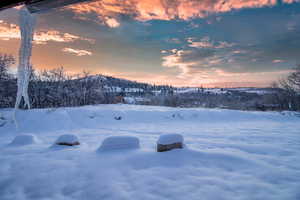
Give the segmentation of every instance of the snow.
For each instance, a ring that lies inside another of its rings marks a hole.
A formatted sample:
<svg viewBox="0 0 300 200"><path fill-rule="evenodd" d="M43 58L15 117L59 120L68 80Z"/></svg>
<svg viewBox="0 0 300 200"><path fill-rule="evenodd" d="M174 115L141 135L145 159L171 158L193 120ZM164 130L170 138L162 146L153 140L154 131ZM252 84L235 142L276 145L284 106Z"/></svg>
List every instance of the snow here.
<svg viewBox="0 0 300 200"><path fill-rule="evenodd" d="M231 88L227 90L232 91L236 91L248 93L259 94L257 95L272 94L276 92L276 91L268 89L258 88Z"/></svg>
<svg viewBox="0 0 300 200"><path fill-rule="evenodd" d="M160 135L160 136L157 142L159 144L165 145L170 144L179 143L183 143L184 140L182 135L178 134L164 134Z"/></svg>
<svg viewBox="0 0 300 200"><path fill-rule="evenodd" d="M129 136L113 136L106 138L102 143L102 144L98 150L98 152L116 150L121 150L138 149L140 146L139 140L137 137Z"/></svg>
<svg viewBox="0 0 300 200"><path fill-rule="evenodd" d="M21 146L34 144L38 143L38 139L33 135L28 134L25 134L21 135L17 135L9 145L10 146Z"/></svg>
<svg viewBox="0 0 300 200"><path fill-rule="evenodd" d="M250 112L219 109L172 108L164 107L125 105L103 105L72 108L19 110L20 125L17 131L11 119L13 109L4 109L0 110L7 122L0 129L0 200L34 200L38 199L73 200L88 199L121 200L137 200L141 199L150 200L165 200L169 199L178 200L186 199L195 200L201 199L210 200L220 199L225 200L250 200L254 199L275 200L300 200L300 139L299 135L300 125L300 118L293 113L265 112ZM139 138L140 148L133 151L122 151L96 152L105 139L112 136L130 136ZM156 146L159 136L164 134L179 134L183 136L187 148L181 149L176 149L162 153L156 152ZM65 148L59 151L54 151L48 147L61 135L71 133L77 135L83 143L75 148ZM12 141L14 137L21 134L33 134L39 138L40 143L12 148L6 146ZM114 116L122 116L122 120L115 121ZM171 117L175 114L182 117Z"/></svg>
<svg viewBox="0 0 300 200"><path fill-rule="evenodd" d="M136 104L144 102L149 102L150 100L150 99L142 97L124 97L124 102L127 104Z"/></svg>
<svg viewBox="0 0 300 200"><path fill-rule="evenodd" d="M77 136L72 134L66 134L59 136L59 137L55 142L55 144L64 143L71 144L75 144L73 143L79 142L79 140Z"/></svg>
<svg viewBox="0 0 300 200"><path fill-rule="evenodd" d="M178 89L174 91L179 94L188 93L196 93L201 92L205 93L218 94L225 94L229 92L225 89L226 90L219 88L196 88L190 87L192 88L178 88Z"/></svg>
<svg viewBox="0 0 300 200"><path fill-rule="evenodd" d="M142 92L145 91L141 88L125 88L125 92Z"/></svg>

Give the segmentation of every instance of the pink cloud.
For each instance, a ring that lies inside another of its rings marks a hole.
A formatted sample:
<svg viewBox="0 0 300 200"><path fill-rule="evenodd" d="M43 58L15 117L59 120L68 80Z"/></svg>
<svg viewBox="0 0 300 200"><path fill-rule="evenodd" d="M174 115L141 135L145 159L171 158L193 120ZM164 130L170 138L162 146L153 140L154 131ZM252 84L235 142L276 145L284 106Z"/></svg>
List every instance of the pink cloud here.
<svg viewBox="0 0 300 200"><path fill-rule="evenodd" d="M276 59L271 62L273 63L281 63L285 61L280 59Z"/></svg>
<svg viewBox="0 0 300 200"><path fill-rule="evenodd" d="M73 10L76 14L96 13L101 22L102 20L105 24L107 16L115 19L121 14L129 15L138 20L143 21L156 19L163 20L169 20L178 18L185 20L198 17L202 18L215 13L222 13L245 8L257 8L269 6L273 6L277 4L277 0L204 0L128 0L124 1L114 0L103 0L73 5L66 8ZM288 3L299 2L300 0L283 0L284 3Z"/></svg>

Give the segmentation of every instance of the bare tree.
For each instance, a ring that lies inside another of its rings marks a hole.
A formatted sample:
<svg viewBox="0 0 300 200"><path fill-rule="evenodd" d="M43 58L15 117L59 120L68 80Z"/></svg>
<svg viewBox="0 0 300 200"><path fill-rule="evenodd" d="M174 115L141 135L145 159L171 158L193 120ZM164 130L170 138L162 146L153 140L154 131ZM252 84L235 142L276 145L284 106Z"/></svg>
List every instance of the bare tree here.
<svg viewBox="0 0 300 200"><path fill-rule="evenodd" d="M292 89L297 92L300 92L300 64L298 65L297 66L292 73L291 72L287 78L287 82L288 84L291 88Z"/></svg>
<svg viewBox="0 0 300 200"><path fill-rule="evenodd" d="M9 74L8 76L8 69L11 65L15 63L15 60L13 56L12 55L2 54L0 52L0 80L2 80L8 78Z"/></svg>
<svg viewBox="0 0 300 200"><path fill-rule="evenodd" d="M278 86L284 89L284 91L281 95L281 103L284 102L289 110L300 110L300 65L297 65L293 72L290 73L287 77L288 78L280 79L278 82Z"/></svg>

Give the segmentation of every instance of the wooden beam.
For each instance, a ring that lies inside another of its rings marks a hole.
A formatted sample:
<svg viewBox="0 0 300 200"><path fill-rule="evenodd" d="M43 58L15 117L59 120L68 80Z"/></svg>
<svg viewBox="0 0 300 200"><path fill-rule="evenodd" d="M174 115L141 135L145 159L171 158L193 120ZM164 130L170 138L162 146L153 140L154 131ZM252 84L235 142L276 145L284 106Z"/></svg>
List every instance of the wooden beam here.
<svg viewBox="0 0 300 200"><path fill-rule="evenodd" d="M26 5L28 9L31 13L37 13L47 11L51 9L62 7L73 4L90 1L92 0L28 0L30 1L26 1Z"/></svg>
<svg viewBox="0 0 300 200"><path fill-rule="evenodd" d="M0 10L2 10L13 7L20 5L25 3L25 0L1 0L0 3Z"/></svg>

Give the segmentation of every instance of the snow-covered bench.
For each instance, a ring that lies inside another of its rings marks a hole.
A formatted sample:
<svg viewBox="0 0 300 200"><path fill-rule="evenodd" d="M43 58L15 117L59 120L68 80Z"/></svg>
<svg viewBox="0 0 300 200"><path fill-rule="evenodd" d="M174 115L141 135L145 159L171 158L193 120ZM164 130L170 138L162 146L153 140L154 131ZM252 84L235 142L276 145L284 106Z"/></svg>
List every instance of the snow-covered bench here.
<svg viewBox="0 0 300 200"><path fill-rule="evenodd" d="M178 134L163 134L162 136L161 134L157 142L157 151L160 152L168 151L174 149L179 148L183 148L184 146L184 140L182 135Z"/></svg>
<svg viewBox="0 0 300 200"><path fill-rule="evenodd" d="M139 140L137 137L129 136L113 136L106 138L102 143L102 144L97 151L99 152L115 150L121 150L136 149L140 148L140 145Z"/></svg>

